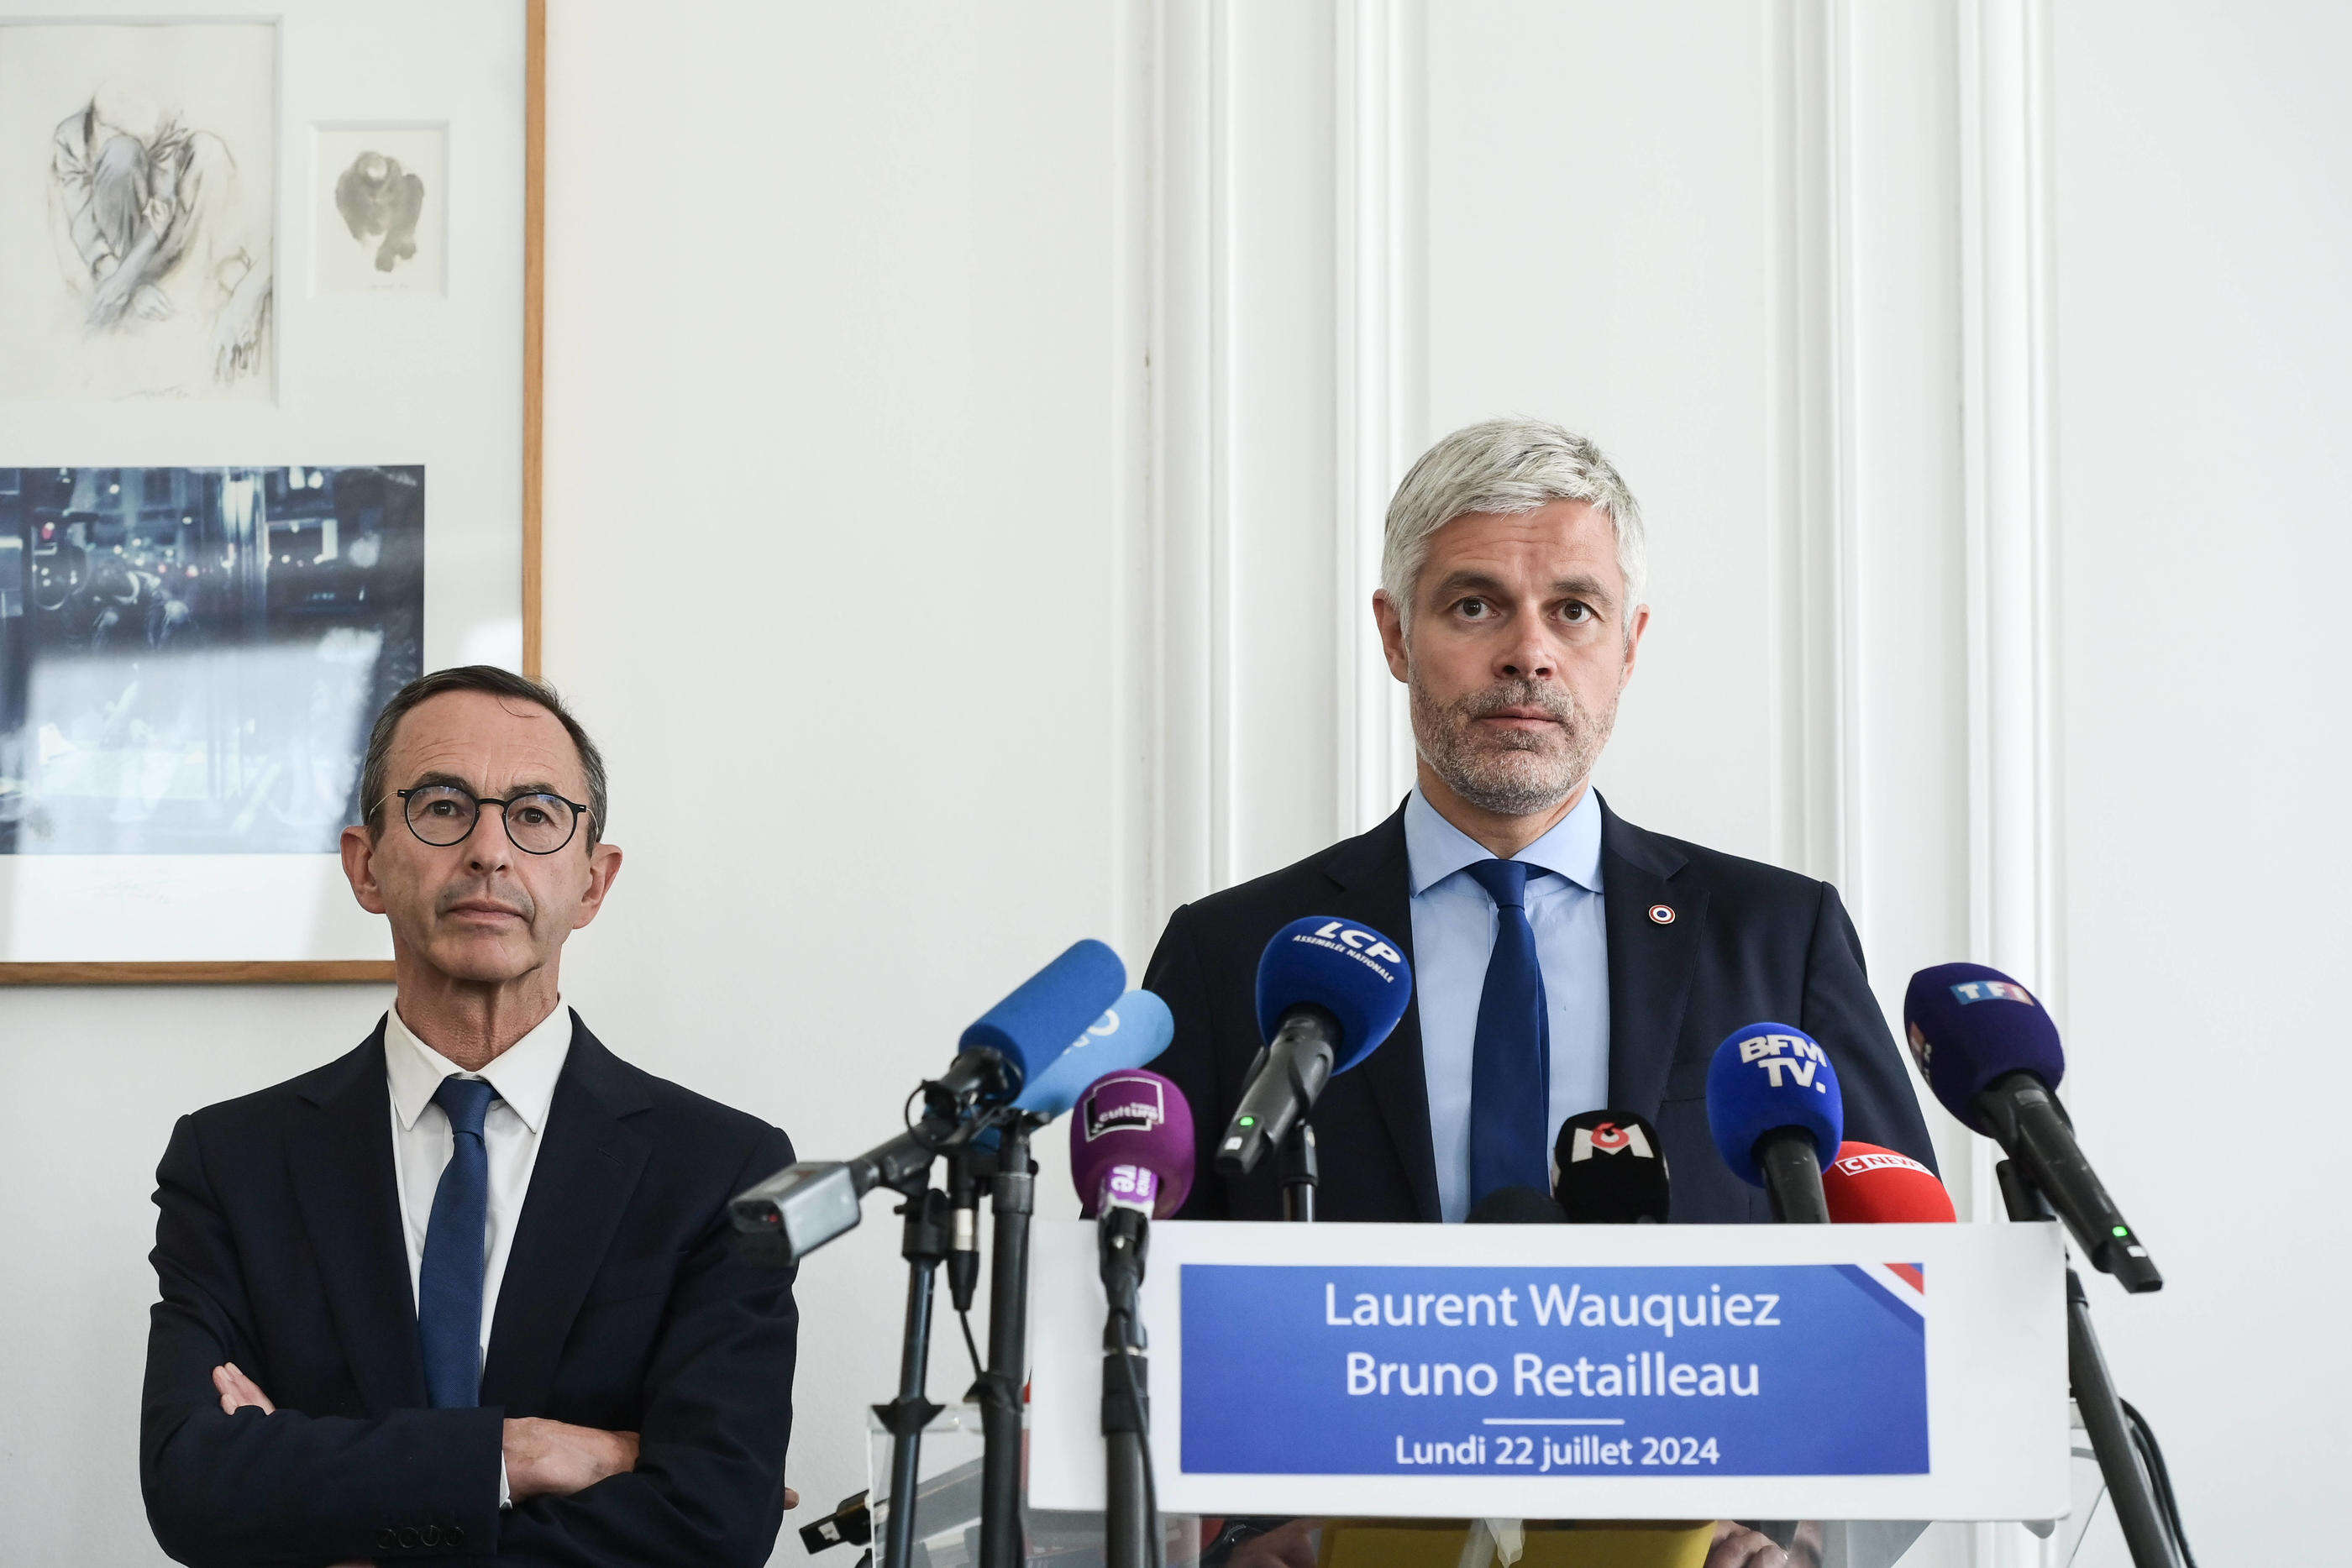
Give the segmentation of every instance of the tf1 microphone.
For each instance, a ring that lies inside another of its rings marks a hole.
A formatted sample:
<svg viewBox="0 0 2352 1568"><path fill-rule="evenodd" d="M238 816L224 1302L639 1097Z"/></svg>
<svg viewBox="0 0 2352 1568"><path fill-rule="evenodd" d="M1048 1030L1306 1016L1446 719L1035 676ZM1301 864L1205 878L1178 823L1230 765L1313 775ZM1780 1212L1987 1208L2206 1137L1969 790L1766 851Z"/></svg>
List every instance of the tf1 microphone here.
<svg viewBox="0 0 2352 1568"><path fill-rule="evenodd" d="M1554 1145L1554 1197L1567 1220L1576 1223L1665 1223L1669 1216L1669 1174L1654 1127L1636 1114L1604 1108L1574 1115L1563 1124Z"/></svg>
<svg viewBox="0 0 2352 1568"><path fill-rule="evenodd" d="M1258 1020L1267 1043L1254 1061L1235 1111L1219 1145L1216 1167L1227 1176L1245 1176L1311 1106L1331 1077L1359 1063L1395 1029L1411 997L1412 973L1402 951L1375 930L1344 919L1308 915L1282 927L1263 952L1255 983Z"/></svg>
<svg viewBox="0 0 2352 1568"><path fill-rule="evenodd" d="M1552 1197L1531 1187L1511 1186L1493 1189L1467 1213L1466 1224L1567 1224L1569 1218Z"/></svg>
<svg viewBox="0 0 2352 1568"><path fill-rule="evenodd" d="M1969 1129L1994 1138L2056 1211L2091 1262L2134 1293L2160 1290L2163 1279L2132 1228L2118 1211L2076 1143L2069 1118L2054 1092L2063 1074L2063 1054L2053 1019L2026 988L1995 968L1957 962L1926 968L1914 975L1906 991L1904 1021L1913 1054L1938 1101Z"/></svg>
<svg viewBox="0 0 2352 1568"><path fill-rule="evenodd" d="M1837 1156L1822 1174L1825 1200L1832 1223L1955 1223L1956 1210L1948 1190L1933 1171L1909 1155L1865 1143L1848 1141L1841 1144Z"/></svg>
<svg viewBox="0 0 2352 1568"><path fill-rule="evenodd" d="M791 1265L859 1223L861 1197L878 1186L919 1195L933 1159L1012 1113L1009 1105L1034 1073L1040 1075L1118 998L1126 982L1123 964L1107 945L1089 939L1075 944L964 1030L960 1052L943 1074L920 1085L927 1113L907 1131L847 1161L797 1162L735 1197L728 1206L740 1252L750 1260L776 1266Z"/></svg>
<svg viewBox="0 0 2352 1568"><path fill-rule="evenodd" d="M1160 1531L1150 1471L1147 1338L1140 1319L1138 1295L1145 1274L1150 1218L1172 1215L1182 1206L1194 1176L1195 1144L1191 1109L1178 1086L1158 1074L1140 1069L1107 1074L1085 1092L1071 1122L1072 1171L1086 1215L1097 1220L1099 1269L1106 1299L1100 1425L1106 1442L1105 1568L1151 1568L1160 1556Z"/></svg>
<svg viewBox="0 0 2352 1568"><path fill-rule="evenodd" d="M1802 1030L1780 1023L1759 1022L1735 1032L1720 1044L1711 1063L1707 1083L1708 1121L1715 1144L1728 1167L1742 1179L1769 1191L1776 1220L1788 1223L1829 1223L1821 1174L1843 1141L1843 1104L1835 1072L1823 1049Z"/></svg>

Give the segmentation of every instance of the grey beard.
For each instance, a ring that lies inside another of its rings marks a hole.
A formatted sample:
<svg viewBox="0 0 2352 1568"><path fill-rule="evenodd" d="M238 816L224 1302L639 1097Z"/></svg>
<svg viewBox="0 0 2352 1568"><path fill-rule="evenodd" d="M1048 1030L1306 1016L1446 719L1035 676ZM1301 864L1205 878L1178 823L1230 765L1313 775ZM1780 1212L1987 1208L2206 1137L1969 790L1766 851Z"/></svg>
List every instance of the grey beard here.
<svg viewBox="0 0 2352 1568"><path fill-rule="evenodd" d="M1615 704L1598 715L1584 712L1566 687L1527 682L1505 682L1449 704L1440 704L1429 695L1416 674L1409 674L1410 705L1419 755L1457 796L1479 809L1502 816L1531 816L1549 810L1567 799L1590 775L1613 728ZM1472 721L1507 706L1539 706L1561 726L1559 741L1541 734L1506 732L1482 745L1472 738Z"/></svg>

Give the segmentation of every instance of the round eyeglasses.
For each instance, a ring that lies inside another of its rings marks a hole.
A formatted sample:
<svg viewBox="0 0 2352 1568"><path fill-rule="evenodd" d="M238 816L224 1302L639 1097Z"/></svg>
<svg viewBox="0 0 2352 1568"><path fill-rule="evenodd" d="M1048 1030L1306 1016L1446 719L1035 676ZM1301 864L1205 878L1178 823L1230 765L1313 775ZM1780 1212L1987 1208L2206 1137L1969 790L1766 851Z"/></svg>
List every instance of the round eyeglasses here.
<svg viewBox="0 0 2352 1568"><path fill-rule="evenodd" d="M469 790L453 785L435 784L397 791L408 827L420 841L436 847L450 847L466 841L476 829L482 807L499 806L507 835L517 849L536 855L552 854L569 844L589 807L552 793L530 792L504 800L474 796Z"/></svg>

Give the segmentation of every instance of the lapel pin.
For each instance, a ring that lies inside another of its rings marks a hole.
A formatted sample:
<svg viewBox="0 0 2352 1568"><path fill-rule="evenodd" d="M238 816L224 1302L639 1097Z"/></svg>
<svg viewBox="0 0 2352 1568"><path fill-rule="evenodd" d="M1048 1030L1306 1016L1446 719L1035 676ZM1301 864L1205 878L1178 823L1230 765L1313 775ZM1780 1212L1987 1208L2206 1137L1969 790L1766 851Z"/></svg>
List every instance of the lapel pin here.
<svg viewBox="0 0 2352 1568"><path fill-rule="evenodd" d="M1648 917L1654 923L1661 925L1671 925L1676 918L1676 913L1672 906L1663 904L1651 905L1647 912Z"/></svg>

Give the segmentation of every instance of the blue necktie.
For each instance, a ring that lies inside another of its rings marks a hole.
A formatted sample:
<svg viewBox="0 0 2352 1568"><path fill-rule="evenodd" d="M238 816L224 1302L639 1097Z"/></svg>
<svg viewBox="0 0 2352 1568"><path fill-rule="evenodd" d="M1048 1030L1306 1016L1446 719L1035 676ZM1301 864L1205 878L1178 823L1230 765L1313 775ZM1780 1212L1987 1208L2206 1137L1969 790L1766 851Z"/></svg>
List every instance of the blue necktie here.
<svg viewBox="0 0 2352 1568"><path fill-rule="evenodd" d="M435 1408L476 1406L478 1403L480 1373L480 1331L486 1266L488 1159L483 1130L488 1105L499 1096L490 1082L451 1076L444 1079L433 1096L448 1118L454 1136L451 1157L436 1186L419 1275L418 1331L429 1405Z"/></svg>
<svg viewBox="0 0 2352 1568"><path fill-rule="evenodd" d="M1474 1207L1499 1187L1523 1186L1549 1191L1549 1165L1545 1135L1549 1114L1549 1036L1547 1006L1533 931L1525 908L1526 883L1536 866L1492 858L1465 868L1491 895L1496 906L1496 933L1482 989L1474 1043L1470 1129L1470 1198Z"/></svg>

